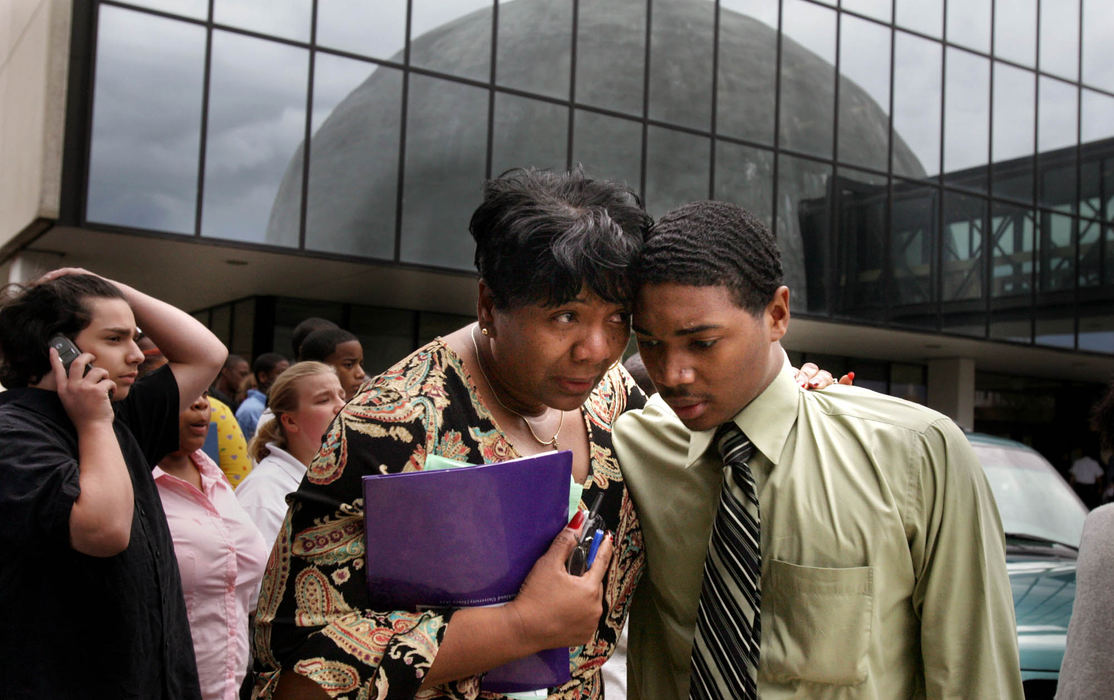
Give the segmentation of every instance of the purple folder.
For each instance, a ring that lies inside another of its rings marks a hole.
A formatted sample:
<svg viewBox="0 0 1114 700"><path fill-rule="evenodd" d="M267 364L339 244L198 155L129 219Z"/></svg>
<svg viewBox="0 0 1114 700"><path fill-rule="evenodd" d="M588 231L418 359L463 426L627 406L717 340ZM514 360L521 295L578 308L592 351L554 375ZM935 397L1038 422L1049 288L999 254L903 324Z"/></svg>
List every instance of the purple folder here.
<svg viewBox="0 0 1114 700"><path fill-rule="evenodd" d="M457 607L499 604L513 600L530 569L567 522L572 453L567 450L496 463L439 470L363 476L367 547L367 576L371 605L378 609L417 609L442 606ZM570 680L568 647L541 652L488 671L482 683L483 690L507 693L560 685Z"/></svg>

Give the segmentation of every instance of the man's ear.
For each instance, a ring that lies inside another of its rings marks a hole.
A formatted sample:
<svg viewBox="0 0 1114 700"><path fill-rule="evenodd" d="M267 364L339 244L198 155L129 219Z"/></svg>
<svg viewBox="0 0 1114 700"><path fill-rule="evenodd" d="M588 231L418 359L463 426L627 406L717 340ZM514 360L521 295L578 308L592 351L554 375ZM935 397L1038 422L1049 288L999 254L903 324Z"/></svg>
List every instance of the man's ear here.
<svg viewBox="0 0 1114 700"><path fill-rule="evenodd" d="M790 315L789 301L790 297L790 289L783 284L775 292L772 299L767 306L764 314L768 324L772 341L779 341L787 332Z"/></svg>

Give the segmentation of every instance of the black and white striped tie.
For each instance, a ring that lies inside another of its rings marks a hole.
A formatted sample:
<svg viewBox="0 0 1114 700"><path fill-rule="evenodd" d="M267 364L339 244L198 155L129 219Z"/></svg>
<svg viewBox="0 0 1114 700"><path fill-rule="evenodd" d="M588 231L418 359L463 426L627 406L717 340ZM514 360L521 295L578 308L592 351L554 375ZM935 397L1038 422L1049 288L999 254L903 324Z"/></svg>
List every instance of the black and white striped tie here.
<svg viewBox="0 0 1114 700"><path fill-rule="evenodd" d="M747 463L753 451L753 444L732 421L719 427L715 438L726 467L719 507L713 526L704 572L692 658L690 699L742 700L757 698L757 674L760 646L760 583L761 567L759 506L753 478Z"/></svg>

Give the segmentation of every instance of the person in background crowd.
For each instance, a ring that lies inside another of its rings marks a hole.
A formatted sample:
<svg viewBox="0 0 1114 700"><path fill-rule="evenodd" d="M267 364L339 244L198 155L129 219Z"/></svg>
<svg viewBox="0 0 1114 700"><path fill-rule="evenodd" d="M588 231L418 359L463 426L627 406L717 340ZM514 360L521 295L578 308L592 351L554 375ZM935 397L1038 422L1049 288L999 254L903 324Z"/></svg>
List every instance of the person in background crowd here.
<svg viewBox="0 0 1114 700"><path fill-rule="evenodd" d="M357 337L348 331L338 328L327 328L314 331L306 337L301 346L301 356L303 360L311 360L325 363L335 369L344 390L346 400L351 400L367 380L367 376L363 368L363 348Z"/></svg>
<svg viewBox="0 0 1114 700"><path fill-rule="evenodd" d="M296 490L321 443L329 424L344 404L346 399L336 372L332 367L319 362L303 361L294 364L276 380L271 390L269 408L274 414L272 421L262 422L250 446L250 454L256 465L236 490L236 497L258 528L269 548L274 541L287 511L286 496Z"/></svg>
<svg viewBox="0 0 1114 700"><path fill-rule="evenodd" d="M1073 461L1069 471L1069 480L1072 486L1088 508L1092 509L1100 504L1104 487L1105 471L1092 454L1092 449L1085 450L1077 448L1072 453Z"/></svg>
<svg viewBox="0 0 1114 700"><path fill-rule="evenodd" d="M306 337L315 331L328 328L340 328L335 322L319 317L308 317L299 322L292 331L291 338L292 356L297 361L301 361L305 359L302 355L301 347Z"/></svg>
<svg viewBox="0 0 1114 700"><path fill-rule="evenodd" d="M919 697L1022 698L1013 603L1005 564L1004 535L987 479L962 431L944 415L894 397L838 384L823 392L803 392L779 343L789 327L789 289L782 284L780 255L774 236L759 219L726 202L695 202L666 213L649 232L634 271L637 288L632 322L643 361L659 393L641 410L627 411L615 422L615 447L643 529L647 572L631 604L628 691L633 698L902 698Z"/></svg>
<svg viewBox="0 0 1114 700"><path fill-rule="evenodd" d="M1075 598L1068 630L1064 657L1060 671L1056 696L1057 700L1085 700L1110 696L1110 672L1114 665L1114 646L1110 642L1114 629L1114 504L1107 504L1093 510L1085 522L1077 564ZM1092 422L1104 451L1114 450L1114 382L1106 395L1096 406L1092 415Z"/></svg>
<svg viewBox="0 0 1114 700"><path fill-rule="evenodd" d="M226 349L212 333L188 314L132 288L74 268L52 271L30 287L10 293L0 307L0 379L9 390L0 395L0 536L5 554L0 560L0 602L5 612L0 631L0 696L16 698L135 698L177 700L201 697L174 548L150 467L178 447L178 413L208 386L224 361ZM136 343L138 322L170 362L142 379L136 379L144 355ZM58 334L71 340L79 352L67 370L49 341Z"/></svg>
<svg viewBox="0 0 1114 700"><path fill-rule="evenodd" d="M137 379L147 375L166 364L168 360L150 338L140 332L140 335L136 341L144 355L144 359L140 364L137 370L138 374Z"/></svg>
<svg viewBox="0 0 1114 700"><path fill-rule="evenodd" d="M247 389L247 395L236 411L235 416L242 430L244 437L249 440L254 436L259 419L267 405L267 393L270 387L278 376L289 367L289 360L276 353L264 353L256 358L252 367L252 376L255 382L255 387Z"/></svg>
<svg viewBox="0 0 1114 700"><path fill-rule="evenodd" d="M244 380L250 373L249 363L243 357L234 354L230 354L215 381L209 390L209 397L214 398L235 411L238 407L237 394Z"/></svg>
<svg viewBox="0 0 1114 700"><path fill-rule="evenodd" d="M250 665L249 615L255 608L269 547L236 498L232 488L213 460L201 449L210 430L210 408L208 398L203 394L180 414L178 449L161 459L153 474L166 515L182 582L201 691L204 700L236 700Z"/></svg>
<svg viewBox="0 0 1114 700"><path fill-rule="evenodd" d="M231 409L218 399L208 396L211 418L208 436L202 448L209 457L217 463L230 484L235 487L251 469L251 463L247 456L247 444ZM146 357L138 371L140 378L166 363L166 358L148 337L141 335L138 342Z"/></svg>

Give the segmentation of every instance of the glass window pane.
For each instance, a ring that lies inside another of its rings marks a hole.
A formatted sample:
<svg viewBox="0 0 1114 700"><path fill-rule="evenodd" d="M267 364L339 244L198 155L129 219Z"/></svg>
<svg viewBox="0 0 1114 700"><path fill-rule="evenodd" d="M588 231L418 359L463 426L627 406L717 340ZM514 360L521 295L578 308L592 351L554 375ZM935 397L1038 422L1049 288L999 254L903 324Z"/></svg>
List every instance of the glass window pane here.
<svg viewBox="0 0 1114 700"><path fill-rule="evenodd" d="M1074 81L1078 76L1079 26L1079 2L1051 2L1047 1L1040 2L1040 69Z"/></svg>
<svg viewBox="0 0 1114 700"><path fill-rule="evenodd" d="M941 107L942 83L942 50L940 44L898 31L895 37L893 114L894 144L893 173L916 178L938 174L940 170Z"/></svg>
<svg viewBox="0 0 1114 700"><path fill-rule="evenodd" d="M318 46L333 48L352 53L402 62L406 27L406 0L379 0L375 3L364 0L328 0L317 4L316 42Z"/></svg>
<svg viewBox="0 0 1114 700"><path fill-rule="evenodd" d="M721 0L717 95L717 133L773 145L776 84L777 36L777 0Z"/></svg>
<svg viewBox="0 0 1114 700"><path fill-rule="evenodd" d="M1029 343L1032 338L1032 299L1031 294L1034 270L1035 221L1032 209L994 202L991 209L989 250L991 258L989 291L991 298L990 338Z"/></svg>
<svg viewBox="0 0 1114 700"><path fill-rule="evenodd" d="M349 330L360 338L364 353L364 368L370 377L382 372L407 355L415 348L413 336L416 312L407 310L361 306L353 306L350 313Z"/></svg>
<svg viewBox="0 0 1114 700"><path fill-rule="evenodd" d="M308 58L306 50L278 43L221 31L213 31L209 111L201 234L208 236L293 246L298 244L297 236L267 234L269 217L281 185L284 192L301 194L301 144L304 139Z"/></svg>
<svg viewBox="0 0 1114 700"><path fill-rule="evenodd" d="M492 174L498 174L510 168L528 166L564 170L567 164L567 149L569 125L569 108L565 106L499 93L495 96L492 166Z"/></svg>
<svg viewBox="0 0 1114 700"><path fill-rule="evenodd" d="M985 53L989 53L990 47L991 12L991 0L964 0L960 2L951 2L947 4L946 32L948 42L964 46Z"/></svg>
<svg viewBox="0 0 1114 700"><path fill-rule="evenodd" d="M888 297L892 321L903 325L931 328L938 326L936 315L936 296L933 274L935 255L934 243L937 239L939 191L936 187L903 183L894 187L889 265L891 280Z"/></svg>
<svg viewBox="0 0 1114 700"><path fill-rule="evenodd" d="M841 5L842 9L849 10L873 17L880 20L889 23L891 16L891 0L842 0Z"/></svg>
<svg viewBox="0 0 1114 700"><path fill-rule="evenodd" d="M990 69L988 60L960 50L949 48L946 57L944 171L946 180L956 185L970 187L986 191L986 166L989 153L989 133Z"/></svg>
<svg viewBox="0 0 1114 700"><path fill-rule="evenodd" d="M1030 67L1035 67L1036 51L1036 38L1037 4L1036 0L995 0L994 5L995 18L994 30L995 34L994 53L997 57Z"/></svg>
<svg viewBox="0 0 1114 700"><path fill-rule="evenodd" d="M1039 80L1038 113L1038 146L1039 197L1042 205L1070 212L1075 210L1076 170L1076 149L1078 88L1074 85L1042 76Z"/></svg>
<svg viewBox="0 0 1114 700"><path fill-rule="evenodd" d="M831 158L833 145L836 14L833 10L800 0L786 0L783 6L783 26L781 93L781 122L779 128L781 146L826 158Z"/></svg>
<svg viewBox="0 0 1114 700"><path fill-rule="evenodd" d="M784 283L791 289L791 305L795 310L823 311L826 300L824 260L811 252L826 248L829 237L830 205L828 195L828 183L832 175L831 167L824 163L783 155L778 160L778 201L776 234L781 253Z"/></svg>
<svg viewBox="0 0 1114 700"><path fill-rule="evenodd" d="M1067 215L1044 212L1040 212L1039 291L1044 292L1075 289L1075 251L1073 225L1073 219Z"/></svg>
<svg viewBox="0 0 1114 700"><path fill-rule="evenodd" d="M315 64L313 115L305 245L309 249L386 259L394 259L397 200L398 164L401 117L402 71L360 61L318 53ZM272 217L271 228L279 224L278 217Z"/></svg>
<svg viewBox="0 0 1114 700"><path fill-rule="evenodd" d="M992 161L993 165L993 194L997 197L1007 197L1031 202L1033 198L1033 166L1035 123L1035 103L1036 77L1034 73L994 61L994 88Z"/></svg>
<svg viewBox="0 0 1114 700"><path fill-rule="evenodd" d="M937 38L942 37L943 19L943 0L896 0L896 12L895 21L897 25Z"/></svg>
<svg viewBox="0 0 1114 700"><path fill-rule="evenodd" d="M831 304L833 312L838 315L882 320L888 299L884 288L887 281L885 253L888 233L887 216L887 181L885 177L841 167L837 172L836 235L835 247L824 251L809 251L810 256L819 253L833 258L833 263L827 266L832 277L835 296Z"/></svg>
<svg viewBox="0 0 1114 700"><path fill-rule="evenodd" d="M575 113L573 154L572 163L582 163L587 173L595 177L609 179L626 184L637 193L641 190L642 125L638 122L598 114L578 109Z"/></svg>
<svg viewBox="0 0 1114 700"><path fill-rule="evenodd" d="M555 2L535 3L499 0L496 72L496 82L501 85L566 100L570 97L570 73L572 42L572 20L573 2Z"/></svg>
<svg viewBox="0 0 1114 700"><path fill-rule="evenodd" d="M653 2L650 46L651 46L648 113L650 118L673 124L704 130L711 130L712 77L715 7L714 2L692 3L681 3L670 0ZM728 63L737 64L738 60L732 57Z"/></svg>
<svg viewBox="0 0 1114 700"><path fill-rule="evenodd" d="M423 311L419 313L417 345L420 347L438 337L446 335L457 329L475 321L475 314L471 316Z"/></svg>
<svg viewBox="0 0 1114 700"><path fill-rule="evenodd" d="M1082 80L1089 85L1109 91L1114 91L1114 63L1111 59L1111 47L1114 43L1114 4L1106 0L1083 0Z"/></svg>
<svg viewBox="0 0 1114 700"><path fill-rule="evenodd" d="M710 142L708 138L663 128L651 126L648 130L645 206L648 212L656 219L666 212L689 201L709 199L710 151Z"/></svg>
<svg viewBox="0 0 1114 700"><path fill-rule="evenodd" d="M308 42L310 38L310 23L313 0L270 0L264 3L253 0L214 0L214 22L297 41Z"/></svg>
<svg viewBox="0 0 1114 700"><path fill-rule="evenodd" d="M273 311L274 340L273 351L294 360L297 354L292 346L292 336L294 328L305 319L312 317L319 317L339 324L343 323L344 313L343 305L339 303L286 297L281 297L274 300Z"/></svg>
<svg viewBox="0 0 1114 700"><path fill-rule="evenodd" d="M643 91L645 56L646 0L583 0L578 6L577 60L575 93L577 102L636 115L643 113Z"/></svg>
<svg viewBox="0 0 1114 700"><path fill-rule="evenodd" d="M469 78L486 82L490 80L493 13L493 0L411 0L411 64L440 72Z"/></svg>
<svg viewBox="0 0 1114 700"><path fill-rule="evenodd" d="M1081 161L1082 178L1080 182L1080 213L1085 216L1114 221L1114 148L1111 140L1114 136L1114 98L1085 89L1082 96Z"/></svg>
<svg viewBox="0 0 1114 700"><path fill-rule="evenodd" d="M718 140L716 147L715 199L730 202L745 208L761 220L768 227L772 227L773 167L773 153L766 150L744 146Z"/></svg>
<svg viewBox="0 0 1114 700"><path fill-rule="evenodd" d="M942 244L941 298L945 303L949 301L981 298L983 294L983 259L986 206L985 199L945 191L944 198L944 220Z"/></svg>
<svg viewBox="0 0 1114 700"><path fill-rule="evenodd" d="M204 20L208 18L209 0L127 0L128 4L157 10L185 17Z"/></svg>
<svg viewBox="0 0 1114 700"><path fill-rule="evenodd" d="M890 394L916 403L925 404L927 400L926 368L922 365L910 365L893 363L890 370Z"/></svg>
<svg viewBox="0 0 1114 700"><path fill-rule="evenodd" d="M1088 314L1080 317L1079 321L1078 346L1080 350L1110 354L1114 352L1114 316L1100 314L1092 315Z"/></svg>
<svg viewBox="0 0 1114 700"><path fill-rule="evenodd" d="M193 234L195 227L205 43L204 27L108 6L101 6L98 30L86 218L93 221L169 232Z"/></svg>
<svg viewBox="0 0 1114 700"><path fill-rule="evenodd" d="M1064 306L1044 309L1038 309L1036 315L1036 331L1035 344L1070 349L1074 348L1074 328L1075 322L1072 308Z"/></svg>
<svg viewBox="0 0 1114 700"><path fill-rule="evenodd" d="M991 295L995 297L1023 297L1028 300L1032 288L1033 264L1033 254L1035 242L1033 213L1030 209L995 202L993 206L990 226L991 240Z"/></svg>
<svg viewBox="0 0 1114 700"><path fill-rule="evenodd" d="M488 92L484 89L419 75L411 75L408 101L401 253L402 261L467 270L473 269L474 245L467 231L471 214L481 199L481 186L485 174L488 112Z"/></svg>
<svg viewBox="0 0 1114 700"><path fill-rule="evenodd" d="M890 81L890 30L876 23L842 14L840 37L840 69L842 76L839 95L839 130L838 159L842 162L871 167L885 172L888 156Z"/></svg>
<svg viewBox="0 0 1114 700"><path fill-rule="evenodd" d="M1078 222L1079 230L1078 245L1079 260L1078 281L1079 287L1093 287L1101 285L1103 280L1103 247L1102 234L1104 228L1099 222L1083 219Z"/></svg>

